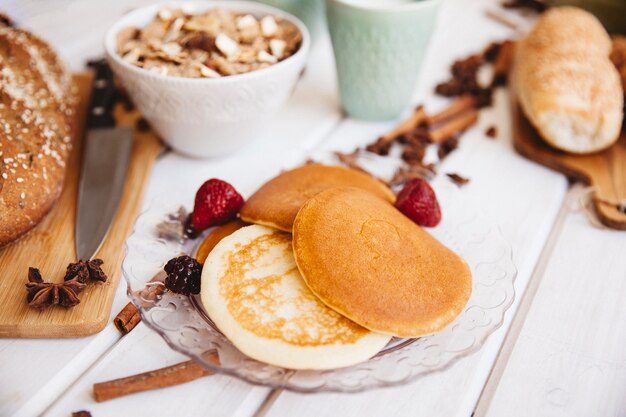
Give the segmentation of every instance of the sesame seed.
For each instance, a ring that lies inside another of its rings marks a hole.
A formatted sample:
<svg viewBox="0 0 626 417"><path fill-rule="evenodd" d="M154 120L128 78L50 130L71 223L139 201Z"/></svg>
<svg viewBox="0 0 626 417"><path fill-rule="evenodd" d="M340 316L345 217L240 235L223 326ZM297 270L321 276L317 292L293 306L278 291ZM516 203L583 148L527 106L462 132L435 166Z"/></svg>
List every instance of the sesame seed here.
<svg viewBox="0 0 626 417"><path fill-rule="evenodd" d="M20 197L22 200L25 199L25 195L26 196L24 192L23 191L20 195Z"/></svg>
<svg viewBox="0 0 626 417"><path fill-rule="evenodd" d="M19 177L15 180L19 183L21 183L25 180L23 178Z"/></svg>

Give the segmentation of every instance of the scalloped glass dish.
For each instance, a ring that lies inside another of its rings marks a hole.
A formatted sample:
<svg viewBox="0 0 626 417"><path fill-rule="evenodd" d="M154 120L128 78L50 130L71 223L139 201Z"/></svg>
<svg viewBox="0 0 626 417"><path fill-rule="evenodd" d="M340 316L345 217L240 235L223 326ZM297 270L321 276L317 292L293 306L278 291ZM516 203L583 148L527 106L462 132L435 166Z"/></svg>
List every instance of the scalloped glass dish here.
<svg viewBox="0 0 626 417"><path fill-rule="evenodd" d="M133 302L139 307L144 322L164 338L172 348L194 359L212 371L233 376L254 384L303 392L354 392L402 384L447 368L462 358L478 350L492 333L500 327L506 311L513 302L516 269L512 261L511 247L502 237L497 227L479 215L476 209L463 198L463 193L454 185L435 180L434 185L442 208L443 218L439 226L428 231L467 261L473 273L473 293L464 311L450 326L438 333L416 339L393 339L388 346L368 361L351 367L322 371L295 371L261 363L242 354L223 336L204 311L199 297L187 297L168 292L156 297L146 288L156 284L150 282L162 269L168 260L182 253L194 253L203 237L182 243L158 238L155 226L178 208L164 199L157 208L154 204L138 217L133 233L127 241L123 272L129 286L128 293ZM203 354L213 351L219 355L219 365L204 358Z"/></svg>

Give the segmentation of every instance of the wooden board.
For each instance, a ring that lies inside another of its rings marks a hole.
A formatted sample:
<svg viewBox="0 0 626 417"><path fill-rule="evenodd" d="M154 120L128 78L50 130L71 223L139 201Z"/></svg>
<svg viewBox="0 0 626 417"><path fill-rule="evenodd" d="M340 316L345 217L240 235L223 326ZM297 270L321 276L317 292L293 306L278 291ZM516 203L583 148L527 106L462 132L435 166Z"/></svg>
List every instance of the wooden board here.
<svg viewBox="0 0 626 417"><path fill-rule="evenodd" d="M571 179L597 188L593 198L595 210L601 222L608 227L619 230L626 230L626 213L618 211L617 204L626 201L626 133L623 129L619 139L612 147L604 151L588 155L573 155L554 149L545 143L524 115L512 91L511 92L512 123L513 141L516 151L527 158L545 166L563 173Z"/></svg>
<svg viewBox="0 0 626 417"><path fill-rule="evenodd" d="M76 261L74 232L76 213L76 199L81 150L80 142L84 134L84 123L91 86L91 74L77 74L75 78L79 86L81 99L77 116L78 131L76 145L69 162L63 191L58 202L43 222L22 239L0 250L0 305L2 309L0 316L0 337L50 338L87 336L98 332L107 324L113 299L120 277L120 269L124 251L124 242L131 230L141 204L143 189L150 175L153 163L162 148L159 140L151 131L143 132L135 131L135 139L127 178L121 202L105 241L96 255L105 261L103 268L109 278L108 282L89 285L80 295L80 304L70 309L56 307L40 312L27 306L25 285L29 266L38 267L46 281L62 282L68 263ZM134 126L139 115L136 111L126 112L119 103L114 110L118 124Z"/></svg>

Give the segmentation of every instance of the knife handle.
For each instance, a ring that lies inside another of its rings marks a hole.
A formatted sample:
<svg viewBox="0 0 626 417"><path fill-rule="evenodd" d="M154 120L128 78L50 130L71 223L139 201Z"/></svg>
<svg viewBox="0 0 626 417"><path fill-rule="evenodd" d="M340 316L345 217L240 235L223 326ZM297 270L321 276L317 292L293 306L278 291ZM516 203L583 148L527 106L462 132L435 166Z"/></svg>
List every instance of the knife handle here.
<svg viewBox="0 0 626 417"><path fill-rule="evenodd" d="M92 84L92 88L90 104L88 109L87 128L103 128L115 126L115 121L112 114L112 111L115 99L115 87L113 78L113 74L111 69L104 59L103 60L89 64L95 71L95 76Z"/></svg>

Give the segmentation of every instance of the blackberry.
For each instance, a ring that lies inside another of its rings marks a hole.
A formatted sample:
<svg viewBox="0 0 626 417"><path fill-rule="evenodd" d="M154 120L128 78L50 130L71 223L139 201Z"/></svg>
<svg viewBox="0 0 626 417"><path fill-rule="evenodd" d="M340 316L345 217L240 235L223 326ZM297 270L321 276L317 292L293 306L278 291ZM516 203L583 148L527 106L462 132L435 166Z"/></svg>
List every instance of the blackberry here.
<svg viewBox="0 0 626 417"><path fill-rule="evenodd" d="M176 293L187 295L200 293L200 284L202 269L202 265L196 260L186 255L171 259L165 266L164 269L167 274L165 281L165 287Z"/></svg>

